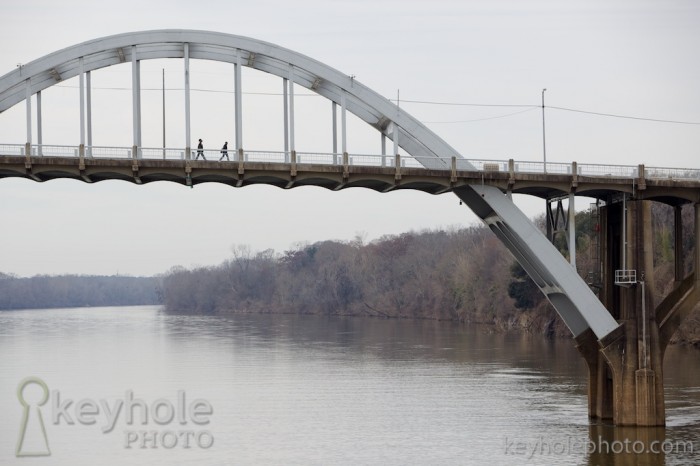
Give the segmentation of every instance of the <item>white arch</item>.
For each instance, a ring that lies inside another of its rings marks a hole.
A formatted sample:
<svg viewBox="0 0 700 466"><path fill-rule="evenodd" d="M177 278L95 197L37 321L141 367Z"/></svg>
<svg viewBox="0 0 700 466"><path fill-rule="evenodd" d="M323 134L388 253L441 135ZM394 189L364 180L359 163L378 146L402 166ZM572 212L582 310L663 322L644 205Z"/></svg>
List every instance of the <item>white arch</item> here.
<svg viewBox="0 0 700 466"><path fill-rule="evenodd" d="M80 75L81 69L86 72L130 61L134 50L139 59L184 58L184 45L188 44L190 58L235 63L237 56L241 55L243 65L284 78L290 78L290 65L294 67L293 81L338 104L344 99L347 110L389 137L393 137L394 124L398 125L400 147L430 168L450 168L450 157L462 158L460 154L417 120L386 99L349 76L306 56L273 44L245 37L217 32L190 30L155 30L120 34L92 40L52 53L20 67L0 78L0 113L27 98L26 81L30 79L32 95L64 80Z"/></svg>

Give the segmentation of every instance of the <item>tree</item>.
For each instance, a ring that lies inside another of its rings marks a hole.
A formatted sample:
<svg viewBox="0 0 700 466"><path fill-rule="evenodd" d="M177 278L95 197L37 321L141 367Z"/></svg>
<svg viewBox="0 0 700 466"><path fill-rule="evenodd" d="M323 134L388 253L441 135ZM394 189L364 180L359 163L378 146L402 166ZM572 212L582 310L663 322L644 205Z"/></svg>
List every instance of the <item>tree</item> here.
<svg viewBox="0 0 700 466"><path fill-rule="evenodd" d="M513 262L510 269L512 279L508 286L508 295L515 300L515 307L519 309L530 309L535 307L542 299L542 295L539 289L518 262Z"/></svg>

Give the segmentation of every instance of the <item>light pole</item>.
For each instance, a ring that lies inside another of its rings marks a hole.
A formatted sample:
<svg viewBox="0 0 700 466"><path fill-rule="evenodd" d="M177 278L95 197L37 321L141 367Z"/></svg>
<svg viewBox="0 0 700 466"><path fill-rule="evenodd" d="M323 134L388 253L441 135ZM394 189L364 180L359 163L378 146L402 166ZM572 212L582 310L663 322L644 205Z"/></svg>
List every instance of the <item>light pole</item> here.
<svg viewBox="0 0 700 466"><path fill-rule="evenodd" d="M162 70L162 111L163 129L162 127L163 133L163 159L166 159L166 124L165 101L165 78L164 67Z"/></svg>
<svg viewBox="0 0 700 466"><path fill-rule="evenodd" d="M544 173L547 173L546 158L546 150L545 127L545 109L544 94L547 89L545 87L542 91L542 125L543 147L544 170Z"/></svg>

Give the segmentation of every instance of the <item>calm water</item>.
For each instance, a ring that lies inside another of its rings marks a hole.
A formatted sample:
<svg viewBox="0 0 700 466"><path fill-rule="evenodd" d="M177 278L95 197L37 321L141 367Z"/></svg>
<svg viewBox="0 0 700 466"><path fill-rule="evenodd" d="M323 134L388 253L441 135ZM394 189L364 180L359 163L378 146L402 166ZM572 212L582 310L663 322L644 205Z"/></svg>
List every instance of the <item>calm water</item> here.
<svg viewBox="0 0 700 466"><path fill-rule="evenodd" d="M700 463L700 351L671 347L666 358L666 389L669 426L665 429L620 429L590 425L586 416L585 367L569 339L545 340L536 336L488 333L487 329L442 323L368 319L253 315L214 317L165 315L157 307L0 311L0 464L47 465L195 464L278 465L388 464L535 465L695 465ZM46 404L38 406L44 391L37 383L26 384L21 394L28 406L27 422L22 426L24 410L17 397L18 384L28 375L43 379L50 394ZM44 423L50 457L14 457L21 430L25 432L22 452L46 449L40 423ZM634 454L633 448L649 447L655 439L672 452L666 455ZM605 448L626 448L630 454L586 453L586 449ZM676 442L693 442L694 452L683 452ZM106 407L115 414L111 431Z"/></svg>

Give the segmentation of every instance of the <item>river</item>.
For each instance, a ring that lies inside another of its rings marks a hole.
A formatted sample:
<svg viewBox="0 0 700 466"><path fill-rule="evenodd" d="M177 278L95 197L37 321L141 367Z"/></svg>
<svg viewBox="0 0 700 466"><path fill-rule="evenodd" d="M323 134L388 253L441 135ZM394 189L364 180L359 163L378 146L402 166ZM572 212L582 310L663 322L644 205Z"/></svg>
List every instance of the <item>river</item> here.
<svg viewBox="0 0 700 466"><path fill-rule="evenodd" d="M700 351L672 346L666 354L665 373L668 426L664 429L622 429L588 423L585 366L570 339L546 339L538 335L492 332L489 327L457 325L443 322L279 315L186 316L166 314L158 306L5 311L0 316L0 464L45 465L203 465L207 464L266 465L700 465ZM667 451L655 455L650 449Z"/></svg>

